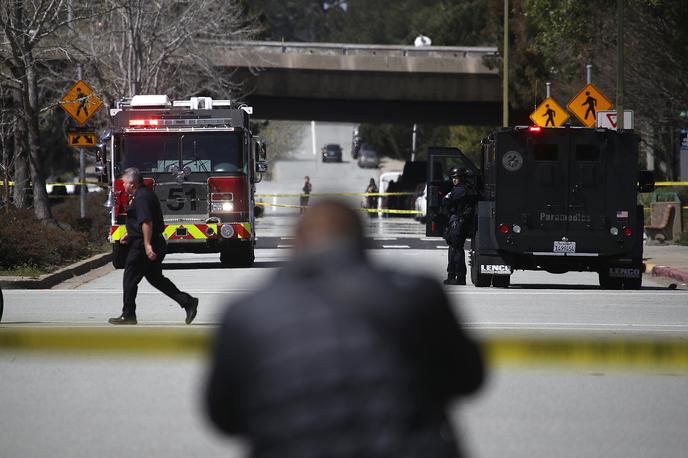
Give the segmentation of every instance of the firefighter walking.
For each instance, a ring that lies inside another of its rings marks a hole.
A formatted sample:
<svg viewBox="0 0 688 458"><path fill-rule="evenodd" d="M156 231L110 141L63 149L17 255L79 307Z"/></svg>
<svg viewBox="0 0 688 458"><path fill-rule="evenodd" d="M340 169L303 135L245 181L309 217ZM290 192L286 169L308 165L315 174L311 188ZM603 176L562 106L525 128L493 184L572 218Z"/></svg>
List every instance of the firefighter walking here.
<svg viewBox="0 0 688 458"><path fill-rule="evenodd" d="M472 223L475 203L477 199L477 194L466 179L468 172L464 169L453 167L449 173L452 183L452 189L443 197L442 204L449 217L449 221L445 233L445 240L449 246L448 253L447 278L443 283L449 285L466 285L466 270L464 245Z"/></svg>
<svg viewBox="0 0 688 458"><path fill-rule="evenodd" d="M197 313L198 299L185 292L180 291L162 272L162 262L165 256L166 242L163 237L164 223L161 209L157 196L144 185L143 177L137 168L128 168L122 176L125 192L130 196L126 222L127 234L119 241L129 246L123 278L123 304L122 314L118 317L109 319L109 323L117 325L137 325L136 312L136 298L139 282L145 277L150 284L177 302L186 312L185 322L190 325Z"/></svg>

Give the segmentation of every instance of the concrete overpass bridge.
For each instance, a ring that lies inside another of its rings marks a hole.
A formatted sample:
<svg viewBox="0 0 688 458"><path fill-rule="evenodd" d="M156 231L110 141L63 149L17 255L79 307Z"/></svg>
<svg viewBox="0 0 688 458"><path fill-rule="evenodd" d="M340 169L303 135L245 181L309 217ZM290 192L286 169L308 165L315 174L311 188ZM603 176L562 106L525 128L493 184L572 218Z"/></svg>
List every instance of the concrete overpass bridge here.
<svg viewBox="0 0 688 458"><path fill-rule="evenodd" d="M215 66L238 69L233 79L245 81L246 102L254 106L257 118L274 119L362 122L409 122L451 124L501 124L501 80L496 69L487 68L485 58L496 55L498 49L490 47L423 47L314 43L263 42L245 42L228 48L221 43L209 43L208 57Z"/></svg>

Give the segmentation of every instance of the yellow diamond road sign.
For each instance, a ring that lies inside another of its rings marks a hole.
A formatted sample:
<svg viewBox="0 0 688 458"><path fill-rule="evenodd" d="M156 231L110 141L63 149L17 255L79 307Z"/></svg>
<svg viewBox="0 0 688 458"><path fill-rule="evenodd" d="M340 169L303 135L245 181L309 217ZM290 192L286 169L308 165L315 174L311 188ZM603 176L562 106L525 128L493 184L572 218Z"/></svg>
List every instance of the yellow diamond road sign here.
<svg viewBox="0 0 688 458"><path fill-rule="evenodd" d="M81 126L93 116L93 115L103 104L102 100L94 94L92 90L84 80L79 80L67 91L61 100L61 107Z"/></svg>
<svg viewBox="0 0 688 458"><path fill-rule="evenodd" d="M69 146L77 148L82 147L91 147L96 146L97 141L96 136L94 132L69 132Z"/></svg>
<svg viewBox="0 0 688 458"><path fill-rule="evenodd" d="M614 106L593 84L588 84L568 103L567 108L587 127L594 127L596 123L596 113L599 111L609 110Z"/></svg>
<svg viewBox="0 0 688 458"><path fill-rule="evenodd" d="M557 104L553 98L548 97L531 113L530 118L536 125L545 127L550 126L561 126L568 120L570 116L562 107Z"/></svg>

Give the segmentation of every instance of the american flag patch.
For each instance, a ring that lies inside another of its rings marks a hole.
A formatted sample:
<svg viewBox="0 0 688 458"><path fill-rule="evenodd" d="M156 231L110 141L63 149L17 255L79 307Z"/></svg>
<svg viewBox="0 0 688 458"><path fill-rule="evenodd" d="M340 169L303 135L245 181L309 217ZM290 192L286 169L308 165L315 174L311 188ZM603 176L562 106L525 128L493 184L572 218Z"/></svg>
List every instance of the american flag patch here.
<svg viewBox="0 0 688 458"><path fill-rule="evenodd" d="M629 216L628 211L617 211L616 213L616 217L619 218L628 218Z"/></svg>

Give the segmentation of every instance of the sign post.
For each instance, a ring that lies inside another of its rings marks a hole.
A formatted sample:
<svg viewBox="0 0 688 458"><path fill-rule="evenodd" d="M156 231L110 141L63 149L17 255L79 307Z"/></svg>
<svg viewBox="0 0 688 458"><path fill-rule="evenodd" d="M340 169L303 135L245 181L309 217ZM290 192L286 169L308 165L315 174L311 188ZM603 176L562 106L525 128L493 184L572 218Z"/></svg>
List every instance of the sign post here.
<svg viewBox="0 0 688 458"><path fill-rule="evenodd" d="M102 100L94 94L92 89L86 82L82 80L82 65L77 63L77 76L78 80L63 96L61 100L61 106L66 112L79 126L83 126L103 105ZM70 142L70 146L73 145L79 149L80 157L80 171L79 175L80 183L80 216L82 220L86 218L86 206L85 202L86 196L85 171L85 153L82 146L91 146L81 144L82 138L84 142L91 137L85 137L77 132L69 134ZM92 139L96 139L94 133Z"/></svg>
<svg viewBox="0 0 688 458"><path fill-rule="evenodd" d="M587 84L568 104L567 107L571 113L572 113L587 127L592 127L596 125L597 112L611 109L614 105L592 84Z"/></svg>

